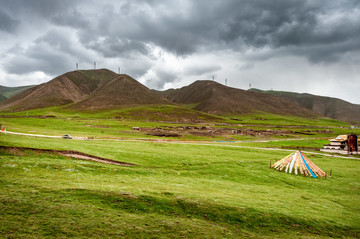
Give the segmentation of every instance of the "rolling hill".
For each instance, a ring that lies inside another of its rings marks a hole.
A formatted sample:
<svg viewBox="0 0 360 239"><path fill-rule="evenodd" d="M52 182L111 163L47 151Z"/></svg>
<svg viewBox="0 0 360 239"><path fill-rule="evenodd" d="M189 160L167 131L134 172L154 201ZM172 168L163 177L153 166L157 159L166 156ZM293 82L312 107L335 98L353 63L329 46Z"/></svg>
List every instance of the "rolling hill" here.
<svg viewBox="0 0 360 239"><path fill-rule="evenodd" d="M190 105L195 110L216 115L239 115L259 111L282 115L291 115L303 117L315 117L320 115L349 122L354 121L360 121L360 105L355 105L339 99L299 93L268 91L263 92L255 89L249 90L244 90L228 87L213 81L197 81L185 87L163 91L150 90L146 87L128 75L115 73L106 69L97 70L82 70L69 72L57 77L50 81L34 87L20 87L14 88L0 87L0 93L5 95L6 99L0 102L0 110L13 111L19 111L58 106L63 106L73 110L101 110L150 105L168 105L183 104Z"/></svg>
<svg viewBox="0 0 360 239"><path fill-rule="evenodd" d="M140 83L134 79L127 75L121 74L114 79L108 82L92 94L87 98L71 106L71 108L76 109L103 109L120 108L124 106L133 106L153 104L173 104L173 103L159 96Z"/></svg>
<svg viewBox="0 0 360 239"><path fill-rule="evenodd" d="M6 100L7 99L17 94L18 94L27 89L34 87L34 85L25 86L15 87L11 87L1 86L0 84L0 101Z"/></svg>
<svg viewBox="0 0 360 239"><path fill-rule="evenodd" d="M256 92L266 93L272 95L278 96L302 107L306 108L315 112L319 114L327 117L344 121L349 122L357 121L360 122L360 105L353 104L343 100L335 98L321 96L304 93L299 93L279 91L264 91L256 89L251 89L251 91Z"/></svg>
<svg viewBox="0 0 360 239"><path fill-rule="evenodd" d="M194 109L212 114L221 115L234 115L254 112L255 111L262 111L275 114L286 115L292 115L304 117L311 117L316 116L316 113L288 101L280 97L259 92L246 91L244 90L228 87L213 81L196 81L190 85L179 89L172 89L157 93L166 98L176 103L183 104L194 104Z"/></svg>
<svg viewBox="0 0 360 239"><path fill-rule="evenodd" d="M144 86L129 76L125 75L119 75L106 69L99 70L84 70L69 72L57 77L50 81L26 90L15 96L0 103L0 110L17 111L28 110L48 107L68 105L69 108L86 110L115 108L117 107L141 105L146 104L173 104L154 93Z"/></svg>

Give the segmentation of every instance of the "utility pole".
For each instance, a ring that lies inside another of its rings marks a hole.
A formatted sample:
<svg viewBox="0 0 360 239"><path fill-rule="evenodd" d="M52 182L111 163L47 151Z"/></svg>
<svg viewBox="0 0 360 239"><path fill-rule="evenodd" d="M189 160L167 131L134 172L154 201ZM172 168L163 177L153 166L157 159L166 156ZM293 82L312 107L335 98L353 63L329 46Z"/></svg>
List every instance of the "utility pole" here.
<svg viewBox="0 0 360 239"><path fill-rule="evenodd" d="M96 71L96 62L94 60L94 68Z"/></svg>

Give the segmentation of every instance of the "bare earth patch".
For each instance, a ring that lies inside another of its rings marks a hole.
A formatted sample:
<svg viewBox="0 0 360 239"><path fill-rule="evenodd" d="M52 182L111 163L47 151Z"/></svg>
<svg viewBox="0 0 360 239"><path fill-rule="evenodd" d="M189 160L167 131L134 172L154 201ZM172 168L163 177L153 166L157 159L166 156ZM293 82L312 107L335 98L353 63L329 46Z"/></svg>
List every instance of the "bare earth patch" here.
<svg viewBox="0 0 360 239"><path fill-rule="evenodd" d="M14 153L17 155L22 156L22 151L27 150L31 150L29 151L48 153L54 153L69 157L91 161L109 164L124 166L134 166L135 164L123 162L121 162L114 160L103 158L96 156L76 151L64 151L58 150L40 149L36 148L16 147L0 146L0 149L8 150L10 153Z"/></svg>

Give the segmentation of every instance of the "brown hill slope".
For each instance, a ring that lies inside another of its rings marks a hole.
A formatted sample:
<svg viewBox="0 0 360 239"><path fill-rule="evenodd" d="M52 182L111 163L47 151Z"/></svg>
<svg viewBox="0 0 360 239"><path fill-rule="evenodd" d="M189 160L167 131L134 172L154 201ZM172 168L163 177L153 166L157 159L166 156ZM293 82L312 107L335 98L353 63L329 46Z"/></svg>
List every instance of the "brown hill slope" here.
<svg viewBox="0 0 360 239"><path fill-rule="evenodd" d="M356 121L360 122L360 105L353 104L340 99L328 97L314 95L305 93L301 94L301 93L288 92L278 91L263 91L255 89L251 89L254 91L266 93L274 95L279 96L289 101L313 111L321 115L331 118L349 122Z"/></svg>
<svg viewBox="0 0 360 239"><path fill-rule="evenodd" d="M292 103L280 97L275 96L258 92L254 92L228 87L212 81L197 81L190 85L179 89L173 89L162 92L159 92L160 95L176 103L187 104L196 104L195 109L212 114L222 115L223 114L232 115L248 113L256 111L262 111L276 114L287 115L294 115L304 117L309 117L317 115L314 112Z"/></svg>
<svg viewBox="0 0 360 239"><path fill-rule="evenodd" d="M111 71L104 69L98 70L83 70L70 72L57 77L50 81L27 90L11 98L0 103L0 110L18 111L57 106L69 105L67 107L77 110L92 110L116 108L121 108L125 106L134 106L154 104L174 104L156 94L143 85L127 75L119 75Z"/></svg>
<svg viewBox="0 0 360 239"><path fill-rule="evenodd" d="M71 108L76 109L87 109L92 110L97 109L101 109L120 108L126 106L132 106L152 104L173 104L169 101L156 94L140 83L134 79L127 75L121 74L114 79L108 82L102 87L96 91L89 97L71 106Z"/></svg>
<svg viewBox="0 0 360 239"><path fill-rule="evenodd" d="M11 98L0 103L0 110L7 109L14 111L28 110L32 109L63 105L80 101L88 97L95 91L103 86L108 82L116 78L117 74L111 71L104 69L99 70L85 70L69 72L57 77L50 81L24 91L14 97Z"/></svg>

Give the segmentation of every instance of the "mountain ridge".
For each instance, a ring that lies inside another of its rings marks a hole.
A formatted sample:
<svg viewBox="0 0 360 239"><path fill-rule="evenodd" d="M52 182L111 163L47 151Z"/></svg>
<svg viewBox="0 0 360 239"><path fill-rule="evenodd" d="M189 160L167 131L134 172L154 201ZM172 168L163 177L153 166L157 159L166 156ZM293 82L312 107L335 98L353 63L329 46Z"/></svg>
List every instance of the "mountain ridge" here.
<svg viewBox="0 0 360 239"><path fill-rule="evenodd" d="M170 89L163 91L151 90L126 74L118 74L106 69L97 70L79 70L66 73L55 78L48 82L29 88L20 88L20 93L10 98L0 102L0 110L13 111L19 111L58 106L64 107L75 110L103 110L154 104L165 105L189 105L192 109L215 115L238 115L256 112L265 112L282 115L290 115L304 117L327 117L349 122L354 121L360 121L360 105L355 105L340 99L313 95L305 93L301 93L273 91L263 91L255 89L245 90L229 87L214 81L205 80L201 81L196 81L189 85L178 89Z"/></svg>
<svg viewBox="0 0 360 239"><path fill-rule="evenodd" d="M229 87L213 81L196 81L193 83L179 89L173 89L157 93L176 103L187 104L195 104L194 109L213 114L226 114L230 115L250 113L256 111L262 111L277 114L286 114L304 117L316 117L315 113L302 107L298 106L279 97L256 92L250 92L245 90Z"/></svg>
<svg viewBox="0 0 360 239"><path fill-rule="evenodd" d="M11 98L4 101L0 102L0 110L16 111L29 110L39 108L43 108L55 106L61 106L70 105L67 106L75 109L105 109L115 107L120 107L128 105L151 104L173 104L157 95L131 77L125 74L119 75L107 69L100 69L98 70L81 70L68 72L53 79L47 82L26 90ZM134 102L130 102L133 98Z"/></svg>
<svg viewBox="0 0 360 239"><path fill-rule="evenodd" d="M70 106L70 108L77 109L105 109L116 108L126 106L132 106L150 104L174 104L153 93L150 89L138 82L130 76L124 74L120 74L114 79L106 83L103 87L98 89L94 92L87 98ZM105 107L104 102L109 102Z"/></svg>
<svg viewBox="0 0 360 239"><path fill-rule="evenodd" d="M327 117L344 121L348 122L352 122L356 121L360 122L360 105L351 103L344 100L332 97L323 96L315 95L307 93L302 93L282 91L265 91L257 89L250 89L250 91L266 93L267 94L276 95L305 108L306 108L324 116Z"/></svg>

